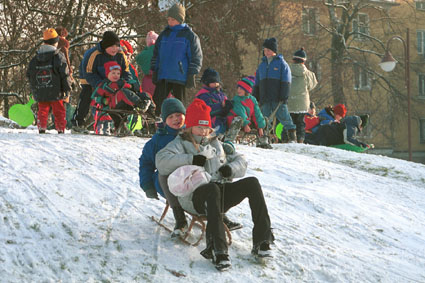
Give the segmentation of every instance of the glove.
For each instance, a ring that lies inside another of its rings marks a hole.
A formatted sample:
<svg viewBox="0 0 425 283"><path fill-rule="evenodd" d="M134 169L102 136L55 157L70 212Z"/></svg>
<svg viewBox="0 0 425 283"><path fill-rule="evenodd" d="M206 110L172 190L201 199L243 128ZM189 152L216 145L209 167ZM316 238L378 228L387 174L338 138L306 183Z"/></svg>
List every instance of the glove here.
<svg viewBox="0 0 425 283"><path fill-rule="evenodd" d="M149 189L145 191L145 193L148 198L155 199L159 200L157 192L154 188L149 188Z"/></svg>
<svg viewBox="0 0 425 283"><path fill-rule="evenodd" d="M196 75L188 75L186 84L186 88L194 88L196 87L195 76Z"/></svg>
<svg viewBox="0 0 425 283"><path fill-rule="evenodd" d="M206 161L207 158L205 156L201 155L194 155L193 158L192 164L195 165L203 167L205 165Z"/></svg>
<svg viewBox="0 0 425 283"><path fill-rule="evenodd" d="M232 170L230 166L228 165L225 165L221 166L218 170L223 177L225 178L229 178L232 174Z"/></svg>
<svg viewBox="0 0 425 283"><path fill-rule="evenodd" d="M158 81L157 77L157 73L158 72L154 71L152 73L152 80L153 84L155 84L156 85Z"/></svg>

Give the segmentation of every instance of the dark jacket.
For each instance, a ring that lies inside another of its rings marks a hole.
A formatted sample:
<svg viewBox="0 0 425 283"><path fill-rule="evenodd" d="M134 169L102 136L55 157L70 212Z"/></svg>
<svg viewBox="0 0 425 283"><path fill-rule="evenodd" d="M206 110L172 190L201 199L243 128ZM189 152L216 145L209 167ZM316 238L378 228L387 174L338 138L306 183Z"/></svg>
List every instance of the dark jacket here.
<svg viewBox="0 0 425 283"><path fill-rule="evenodd" d="M291 79L291 71L288 64L284 59L282 55L278 55L274 56L272 60L269 65L266 55L263 57L261 62L256 72L256 79L253 92L253 95L258 101L261 105L265 103L272 102L278 102L282 101L286 105L289 95Z"/></svg>
<svg viewBox="0 0 425 283"><path fill-rule="evenodd" d="M42 45L30 62L27 72L27 77L30 83L30 87L36 101L41 102L57 101L64 98L65 94L71 90L71 85L72 83L67 63L64 54L54 47L49 45Z"/></svg>
<svg viewBox="0 0 425 283"><path fill-rule="evenodd" d="M153 188L163 196L164 196L163 192L159 184L158 177L158 173L157 168L155 162L155 157L158 151L165 147L168 143L175 139L179 132L179 130L175 130L166 125L164 128L159 128L152 138L147 142L143 148L142 154L139 159L139 173L140 187L145 191L151 188Z"/></svg>
<svg viewBox="0 0 425 283"><path fill-rule="evenodd" d="M150 68L157 73L157 80L164 80L185 85L187 80L188 75L193 75L198 74L201 68L203 56L199 38L187 24L181 24L173 27L167 26L161 33L156 41Z"/></svg>
<svg viewBox="0 0 425 283"><path fill-rule="evenodd" d="M94 89L98 86L100 82L106 78L104 67L104 63L111 61L116 61L121 67L121 78L127 82L131 84L132 78L129 67L129 63L123 51L120 51L114 56L109 55L101 46L99 42L95 47L92 48L85 52L82 62L80 65L80 72L81 84L90 84Z"/></svg>

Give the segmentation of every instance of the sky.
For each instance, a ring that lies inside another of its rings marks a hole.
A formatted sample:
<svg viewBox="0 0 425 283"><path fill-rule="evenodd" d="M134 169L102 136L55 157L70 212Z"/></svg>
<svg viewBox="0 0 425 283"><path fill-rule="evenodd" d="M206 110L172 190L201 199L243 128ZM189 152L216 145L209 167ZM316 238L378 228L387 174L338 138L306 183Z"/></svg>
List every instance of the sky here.
<svg viewBox="0 0 425 283"><path fill-rule="evenodd" d="M247 199L227 213L230 218L243 224L244 228L232 232L233 244L228 248L233 268L224 272L217 271L212 263L199 254L205 247L204 240L197 248L170 238L170 233L151 220L152 216L159 218L165 205L165 200L148 200L139 186L138 160L147 139L135 137L122 138L65 134L57 135L55 130L41 136L33 125L25 129L12 129L10 120L0 117L0 273L2 282L202 282L425 282L425 165L371 154L350 152L332 148L299 144L276 144L272 150L237 144L236 148L248 161L247 176L256 176L262 186L276 240L273 246L273 259L263 264L257 263L250 253L252 246L252 223ZM171 228L175 225L170 211L164 219L164 225ZM197 228L190 235L191 242L199 236L200 232Z"/></svg>

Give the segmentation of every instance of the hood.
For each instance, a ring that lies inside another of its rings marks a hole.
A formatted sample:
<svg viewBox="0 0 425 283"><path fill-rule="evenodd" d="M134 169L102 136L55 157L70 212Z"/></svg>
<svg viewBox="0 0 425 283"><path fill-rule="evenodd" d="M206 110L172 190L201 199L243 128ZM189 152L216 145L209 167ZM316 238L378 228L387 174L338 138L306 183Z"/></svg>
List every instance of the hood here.
<svg viewBox="0 0 425 283"><path fill-rule="evenodd" d="M291 64L290 67L292 76L295 77L304 77L304 75L307 69L305 65L303 64Z"/></svg>
<svg viewBox="0 0 425 283"><path fill-rule="evenodd" d="M44 44L40 46L41 47L37 50L37 54L36 56L38 61L42 62L46 62L47 61L52 60L52 58L55 54L55 53L59 52L56 47L51 45L46 45Z"/></svg>

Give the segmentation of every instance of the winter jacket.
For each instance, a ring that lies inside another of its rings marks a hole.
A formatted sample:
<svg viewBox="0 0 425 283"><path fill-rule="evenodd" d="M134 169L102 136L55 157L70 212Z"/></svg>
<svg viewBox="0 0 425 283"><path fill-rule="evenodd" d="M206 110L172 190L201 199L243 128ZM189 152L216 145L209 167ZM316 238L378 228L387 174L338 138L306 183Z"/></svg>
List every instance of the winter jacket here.
<svg viewBox="0 0 425 283"><path fill-rule="evenodd" d="M60 100L64 98L67 93L71 90L71 85L72 83L67 63L64 54L53 46L49 45L42 45L37 52L35 57L33 57L29 64L27 72L27 78L29 79L31 91L34 95L34 99L38 102L47 102Z"/></svg>
<svg viewBox="0 0 425 283"><path fill-rule="evenodd" d="M232 100L233 104L233 107L228 116L228 125L229 127L233 118L237 116L242 117L243 121L243 126L254 124L255 128L265 128L266 124L265 120L259 107L256 99L251 95L247 96L243 96L235 95Z"/></svg>
<svg viewBox="0 0 425 283"><path fill-rule="evenodd" d="M291 70L281 54L274 56L269 64L266 56L263 57L261 62L256 72L256 78L253 93L253 95L261 105L271 102L278 102L282 101L286 105L289 95L291 79Z"/></svg>
<svg viewBox="0 0 425 283"><path fill-rule="evenodd" d="M314 144L327 146L331 145L348 144L361 147L366 147L366 144L357 140L356 136L359 130L359 125L361 124L361 120L359 116L348 116L339 123L334 123L321 126L318 130L314 135Z"/></svg>
<svg viewBox="0 0 425 283"><path fill-rule="evenodd" d="M310 96L309 92L316 87L317 83L316 77L314 73L307 69L304 64L291 64L290 67L291 68L292 80L288 102L288 111L291 113L305 113L308 111L310 103Z"/></svg>
<svg viewBox="0 0 425 283"><path fill-rule="evenodd" d="M308 113L304 116L305 130L305 132L308 133L312 133L312 129L318 125L319 125L320 121L319 117L318 116L314 116Z"/></svg>
<svg viewBox="0 0 425 283"><path fill-rule="evenodd" d="M320 127L321 126L330 124L334 122L335 120L334 115L333 117L325 107L324 109L319 112L318 115L320 123L314 127L312 128L312 132L315 133L317 132Z"/></svg>
<svg viewBox="0 0 425 283"><path fill-rule="evenodd" d="M207 160L204 166L205 170L212 176L211 182L220 182L222 179L221 174L217 171L220 167L227 164L232 168L232 174L231 178L239 178L245 175L247 167L247 162L241 154L235 152L234 154L226 155L220 141L215 137L207 137L193 136L197 144L199 144L199 152L190 138L192 134L183 133L178 136L165 147L156 154L156 163L159 173L159 174L168 176L170 174L178 168L185 165L192 165L194 156L203 151L208 144L217 150L214 157ZM178 197L180 205L187 211L196 214L198 214L194 208L192 200L193 192L186 197Z"/></svg>
<svg viewBox="0 0 425 283"><path fill-rule="evenodd" d="M201 68L203 57L199 38L187 24L182 24L171 27L167 26L161 33L156 41L150 68L157 73L157 80L166 80L175 83L186 85L187 78L188 76L198 74Z"/></svg>
<svg viewBox="0 0 425 283"><path fill-rule="evenodd" d="M100 82L106 78L104 67L104 63L111 61L116 61L121 67L121 78L127 82L131 84L133 83L130 71L128 62L126 56L123 51L120 51L114 56L109 55L101 46L99 42L95 47L92 48L85 52L83 59L80 65L80 76L81 84L90 84L94 89L98 86ZM137 86L133 89L137 90Z"/></svg>
<svg viewBox="0 0 425 283"><path fill-rule="evenodd" d="M123 102L129 106L133 106L137 104L141 101L141 98L134 93L131 89L131 85L127 83L122 79L117 82L112 82L105 78L98 86L93 93L91 98L96 101L97 104L103 105L103 109L109 109L107 108L115 109L120 102Z"/></svg>
<svg viewBox="0 0 425 283"><path fill-rule="evenodd" d="M156 46L152 45L144 48L143 51L136 56L136 62L141 69L144 75L149 75L150 73L150 69L151 61L153 54L153 52L155 47Z"/></svg>
<svg viewBox="0 0 425 283"><path fill-rule="evenodd" d="M211 88L204 85L200 91L196 94L196 98L203 100L211 109L210 116L211 116L212 128L224 127L225 129L226 119L229 109L224 108L222 103L227 100L227 96L217 88Z"/></svg>
<svg viewBox="0 0 425 283"><path fill-rule="evenodd" d="M158 179L158 172L157 167L155 161L155 157L158 151L165 147L168 143L175 139L179 132L179 130L173 129L166 125L164 128L159 128L157 132L153 136L145 145L143 148L142 154L139 159L139 174L140 186L145 192L149 189L153 188L157 191L163 196L164 196L163 192L159 184Z"/></svg>

